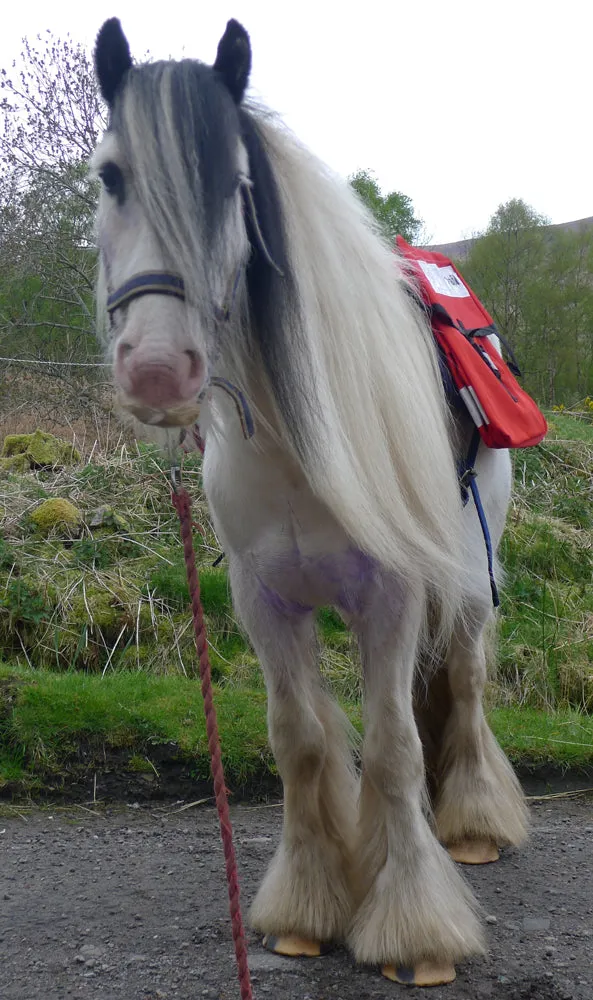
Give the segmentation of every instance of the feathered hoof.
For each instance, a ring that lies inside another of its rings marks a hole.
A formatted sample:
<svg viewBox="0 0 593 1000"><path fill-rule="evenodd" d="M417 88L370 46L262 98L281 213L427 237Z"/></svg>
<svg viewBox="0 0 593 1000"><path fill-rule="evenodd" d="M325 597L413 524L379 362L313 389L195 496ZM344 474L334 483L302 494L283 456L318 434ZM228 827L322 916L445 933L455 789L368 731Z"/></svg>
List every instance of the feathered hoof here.
<svg viewBox="0 0 593 1000"><path fill-rule="evenodd" d="M332 949L330 944L312 940L293 935L280 936L266 935L263 939L263 947L276 954L291 957L319 957L328 953Z"/></svg>
<svg viewBox="0 0 593 1000"><path fill-rule="evenodd" d="M384 977L394 982L411 987L427 987L443 985L453 982L456 977L456 972L453 964L426 961L418 963L415 967L396 966L391 964L381 966L381 972Z"/></svg>
<svg viewBox="0 0 593 1000"><path fill-rule="evenodd" d="M499 851L495 842L490 839L485 838L473 840L469 839L461 841L457 843L447 845L448 852L454 861L461 864L472 865L480 865L492 863L498 861L500 857Z"/></svg>

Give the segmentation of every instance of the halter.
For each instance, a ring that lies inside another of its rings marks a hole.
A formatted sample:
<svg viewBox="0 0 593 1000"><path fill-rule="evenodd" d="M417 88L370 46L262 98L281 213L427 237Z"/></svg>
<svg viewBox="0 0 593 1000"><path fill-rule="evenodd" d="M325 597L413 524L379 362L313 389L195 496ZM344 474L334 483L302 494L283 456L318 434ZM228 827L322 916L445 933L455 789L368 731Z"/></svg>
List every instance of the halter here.
<svg viewBox="0 0 593 1000"><path fill-rule="evenodd" d="M186 300L184 280L181 276L172 272L165 271L161 272L144 272L134 275L107 297L107 308L112 324L114 312L135 299L148 294L155 294L175 297L182 301ZM235 403L241 424L243 435L246 440L252 437L255 432L254 421L246 397L240 389L228 380L217 376L212 376L199 398L203 400L209 387L218 387L227 393ZM221 306L215 306L214 314L218 322L229 322L240 281L242 268L238 268L233 283L231 294L227 303Z"/></svg>
<svg viewBox="0 0 593 1000"><path fill-rule="evenodd" d="M135 274L107 297L107 308L112 324L115 311L128 304L135 299L150 294L156 294L174 297L182 301L186 300L184 279L176 273L167 271L157 272L148 271ZM229 322L240 281L242 267L237 270L234 280L231 293L227 302L222 305L215 305L214 310L215 319L219 322Z"/></svg>
<svg viewBox="0 0 593 1000"><path fill-rule="evenodd" d="M115 310L128 304L135 299L148 294L158 294L174 297L186 302L185 286L183 278L178 273L167 271L149 271L135 274L107 297L107 310L112 324ZM252 191L252 183L248 177L240 176L238 180L244 205L252 222L256 243L266 262L283 278L283 272L270 254L260 227ZM214 314L217 322L229 322L232 313L241 277L242 265L237 270L230 295L226 303L214 305Z"/></svg>

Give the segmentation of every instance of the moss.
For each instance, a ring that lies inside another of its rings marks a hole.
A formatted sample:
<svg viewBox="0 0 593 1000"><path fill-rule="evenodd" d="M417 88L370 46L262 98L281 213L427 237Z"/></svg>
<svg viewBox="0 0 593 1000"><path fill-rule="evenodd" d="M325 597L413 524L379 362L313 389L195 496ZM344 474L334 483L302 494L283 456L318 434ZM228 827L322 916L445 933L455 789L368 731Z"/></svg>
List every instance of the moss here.
<svg viewBox="0 0 593 1000"><path fill-rule="evenodd" d="M30 461L25 454L17 454L9 457L0 457L0 468L6 472L23 473L30 471L31 467Z"/></svg>
<svg viewBox="0 0 593 1000"><path fill-rule="evenodd" d="M146 757L137 754L130 757L128 764L128 769L130 772L143 774L148 773L154 774L154 767Z"/></svg>
<svg viewBox="0 0 593 1000"><path fill-rule="evenodd" d="M2 451L2 457L9 457L26 453L30 439L32 435L28 434L15 434L13 435L7 435L4 440Z"/></svg>
<svg viewBox="0 0 593 1000"><path fill-rule="evenodd" d="M86 586L84 594L80 593L75 596L72 603L71 619L77 625L90 624L106 630L113 630L121 627L129 618L125 608L121 605L110 591Z"/></svg>
<svg viewBox="0 0 593 1000"><path fill-rule="evenodd" d="M32 434L6 435L1 455L6 459L11 459L17 456L23 456L25 461L25 468L58 468L78 463L80 459L80 454L73 446L66 441L38 429Z"/></svg>
<svg viewBox="0 0 593 1000"><path fill-rule="evenodd" d="M35 529L44 537L54 533L64 534L67 538L78 534L82 524L82 513L70 501L63 498L53 498L44 501L30 513L29 518Z"/></svg>
<svg viewBox="0 0 593 1000"><path fill-rule="evenodd" d="M150 672L152 666L157 654L157 650L153 647L141 644L138 646L134 645L130 645L122 650L116 658L116 663L119 670L133 671L138 669Z"/></svg>

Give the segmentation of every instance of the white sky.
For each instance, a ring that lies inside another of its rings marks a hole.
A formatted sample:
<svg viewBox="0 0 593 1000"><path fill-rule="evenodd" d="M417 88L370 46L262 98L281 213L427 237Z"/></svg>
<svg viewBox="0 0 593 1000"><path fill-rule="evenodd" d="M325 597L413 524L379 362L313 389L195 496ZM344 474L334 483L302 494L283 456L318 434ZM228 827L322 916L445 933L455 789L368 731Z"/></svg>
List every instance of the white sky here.
<svg viewBox="0 0 593 1000"><path fill-rule="evenodd" d="M384 191L397 189L410 196L432 242L454 241L483 228L499 203L520 196L555 223L593 215L593 4L588 0L565 0L561 3L526 0L357 0L356 5L330 0L303 0L291 6L281 0L180 0L152 6L147 0L102 0L88 5L84 0L26 0L5 10L0 41L0 66L9 67L20 51L20 39L50 29L91 46L103 19L118 15L137 59L149 50L154 58L194 56L211 64L228 17L237 17L250 33L253 51L252 91L280 115L308 146L344 177L361 167L373 168Z"/></svg>

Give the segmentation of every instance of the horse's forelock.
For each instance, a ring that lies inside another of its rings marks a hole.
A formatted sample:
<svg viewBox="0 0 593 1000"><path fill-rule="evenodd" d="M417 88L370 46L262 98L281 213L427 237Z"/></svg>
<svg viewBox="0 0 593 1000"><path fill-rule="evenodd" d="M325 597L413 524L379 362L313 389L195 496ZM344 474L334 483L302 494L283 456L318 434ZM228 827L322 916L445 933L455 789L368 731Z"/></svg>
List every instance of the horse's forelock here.
<svg viewBox="0 0 593 1000"><path fill-rule="evenodd" d="M198 223L208 244L215 242L217 229L224 215L226 200L233 191L237 169L237 146L240 134L237 111L227 90L210 68L194 60L139 65L131 70L122 93L113 110L112 126L120 137L133 170L146 184L150 179L154 196L176 200L184 214L190 209L191 223Z"/></svg>
<svg viewBox="0 0 593 1000"><path fill-rule="evenodd" d="M113 106L111 127L142 211L163 254L159 266L178 272L184 280L188 300L200 313L202 330L213 333L216 308L224 298L236 263L245 253L246 241L236 204L234 210L231 196L237 185L237 175L240 159L240 128L237 112L231 97L210 68L186 59L181 62L164 62L135 66L130 70Z"/></svg>
<svg viewBox="0 0 593 1000"><path fill-rule="evenodd" d="M225 248L220 244L229 201L242 174L248 174L257 221L256 228L250 205L243 214L251 250L246 272L249 322L243 329L248 338L247 353L255 347L262 359L268 378L287 420L295 421L290 404L294 397L294 386L286 384L290 369L283 339L285 310L295 308L294 285L291 281L281 200L269 151L258 123L258 113L247 106L237 107L217 72L199 62L187 60L179 62L162 62L132 67L113 109L112 126L135 181L144 209L170 258L168 266L180 271L189 287L207 288L212 274L224 266ZM266 250L278 269L271 267L261 246L262 237Z"/></svg>

